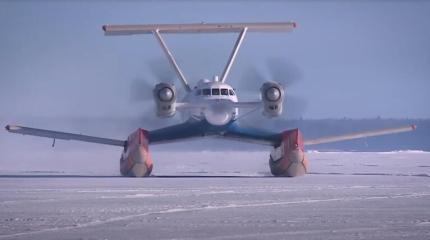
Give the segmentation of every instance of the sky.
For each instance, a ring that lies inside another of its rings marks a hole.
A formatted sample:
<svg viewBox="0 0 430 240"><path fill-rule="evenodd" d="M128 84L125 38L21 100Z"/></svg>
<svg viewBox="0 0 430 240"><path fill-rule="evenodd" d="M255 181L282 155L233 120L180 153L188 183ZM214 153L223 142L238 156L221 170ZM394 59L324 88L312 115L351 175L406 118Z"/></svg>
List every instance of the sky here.
<svg viewBox="0 0 430 240"><path fill-rule="evenodd" d="M142 89L144 82L154 84L158 81L153 69L169 69L168 62L154 37L149 35L113 37L104 36L101 26L106 24L191 23L208 22L254 22L295 21L299 27L291 33L248 33L227 82L237 89L239 98L243 97L242 87L254 88L257 98L259 86L254 86L250 80L256 72L265 77L259 84L272 79L269 70L273 59L280 59L289 65L284 68L299 73L295 82L287 87L287 106L294 107L294 99L300 99L302 110L294 112L287 108L286 116L292 118L302 117L306 119L341 118L430 118L430 26L430 1L72 1L0 1L0 126L12 123L34 127L122 139L134 129L147 126L147 121L128 121L153 114L153 102L142 100L148 92ZM55 148L51 148L52 139L10 134L3 130L0 134L0 170L11 169L68 169L76 165L93 169L116 169L121 149L94 144L58 141ZM237 36L231 34L166 35L165 39L192 85L200 78L210 78L221 73ZM88 162L82 165L75 161Z"/></svg>
<svg viewBox="0 0 430 240"><path fill-rule="evenodd" d="M154 103L133 101L136 81L158 82L147 62L156 62L167 69L168 64L154 37L150 35L111 37L104 36L101 26L107 24L226 22L245 22L296 21L299 27L291 33L248 33L228 80L236 88L245 82L244 76L255 70L261 72L263 76L269 76L267 64L274 58L284 60L300 71L301 78L292 85L287 87L287 102L290 95L306 101L306 108L296 117L311 118L371 118L380 116L386 118L430 118L430 86L430 1L424 1L80 1L0 1L0 118L16 120L34 117L86 117L133 116L150 107ZM166 40L187 77L194 83L200 78L210 78L221 73L236 38L235 34L203 34L199 35L165 35Z"/></svg>

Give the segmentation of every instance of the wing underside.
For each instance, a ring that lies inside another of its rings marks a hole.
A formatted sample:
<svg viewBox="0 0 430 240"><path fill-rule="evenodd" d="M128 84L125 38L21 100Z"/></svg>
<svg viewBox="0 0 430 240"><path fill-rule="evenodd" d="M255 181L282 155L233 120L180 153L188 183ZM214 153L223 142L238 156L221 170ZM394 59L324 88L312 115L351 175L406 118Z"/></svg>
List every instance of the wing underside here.
<svg viewBox="0 0 430 240"><path fill-rule="evenodd" d="M184 123L150 131L148 133L148 139L150 144L158 144L167 143L189 139L207 136L217 137L244 142L273 146L277 146L281 144L282 138L282 133L275 133L259 129L247 128L240 126L234 122L225 126L214 126L205 121L188 121ZM5 129L12 133L66 140L73 140L125 147L126 141L114 139L97 137L85 135L40 129L13 125L7 125ZM303 141L305 145L314 145L370 137L412 131L416 129L414 125L400 127L374 130L335 136L324 137L316 139L307 140Z"/></svg>
<svg viewBox="0 0 430 240"><path fill-rule="evenodd" d="M103 29L106 35L122 35L145 34L151 34L156 31L163 33L209 33L232 32L239 32L245 28L252 32L287 32L293 30L296 26L296 22L269 22L265 23L202 23L180 24L150 24L128 25L104 25Z"/></svg>
<svg viewBox="0 0 430 240"><path fill-rule="evenodd" d="M33 128L26 127L14 125L7 125L6 130L12 133L35 136L51 138L55 139L68 140L73 140L80 141L89 142L108 145L121 146L121 147L125 145L125 141L107 138L103 138L79 134L69 133L57 131L53 131L49 130Z"/></svg>
<svg viewBox="0 0 430 240"><path fill-rule="evenodd" d="M305 145L314 145L328 143L343 141L351 140L356 139L363 138L393 134L412 131L416 130L416 125L411 125L407 126L393 128L379 129L375 130L359 132L342 135L323 137L315 139L307 140L303 141Z"/></svg>
<svg viewBox="0 0 430 240"><path fill-rule="evenodd" d="M230 127L228 129L223 136L224 137L240 141L267 145L276 146L280 145L282 140L282 133L274 133L266 132L261 130L255 129L244 128L234 124ZM416 125L408 125L410 126L405 126L393 128L380 129L374 130L357 132L348 134L332 136L323 137L315 139L305 140L303 145L308 146L336 142L345 141L362 138L372 137L405 132L413 131L416 129Z"/></svg>

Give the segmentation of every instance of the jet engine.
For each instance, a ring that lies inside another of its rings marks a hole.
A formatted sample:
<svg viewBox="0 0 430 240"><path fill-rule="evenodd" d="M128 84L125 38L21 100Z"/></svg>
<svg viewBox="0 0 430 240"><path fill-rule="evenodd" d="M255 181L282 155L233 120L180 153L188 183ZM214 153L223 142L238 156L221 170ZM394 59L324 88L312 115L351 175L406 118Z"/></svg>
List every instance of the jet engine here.
<svg viewBox="0 0 430 240"><path fill-rule="evenodd" d="M288 177L292 177L304 175L308 170L309 164L307 158L304 153L304 149L303 138L301 133L297 128L292 130L284 131L282 134L282 141L280 145L275 147L272 151L270 155L269 165L271 172L274 176Z"/></svg>
<svg viewBox="0 0 430 240"><path fill-rule="evenodd" d="M267 116L268 117L274 117L279 116L282 112L284 94L284 90L282 86L279 84L275 82L265 82L260 89L262 99L264 107L263 111L263 115Z"/></svg>
<svg viewBox="0 0 430 240"><path fill-rule="evenodd" d="M171 117L175 115L176 111L176 90L174 85L165 83L160 83L155 86L155 87L153 91L154 99L156 103L157 111L157 116L162 117Z"/></svg>

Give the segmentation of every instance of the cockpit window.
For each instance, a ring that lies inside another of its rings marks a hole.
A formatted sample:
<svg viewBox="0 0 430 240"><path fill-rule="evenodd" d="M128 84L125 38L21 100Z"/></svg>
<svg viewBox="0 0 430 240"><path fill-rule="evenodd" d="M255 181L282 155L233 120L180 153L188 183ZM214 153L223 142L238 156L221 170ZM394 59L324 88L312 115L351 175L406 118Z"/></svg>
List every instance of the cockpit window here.
<svg viewBox="0 0 430 240"><path fill-rule="evenodd" d="M212 91L212 95L220 95L220 89L217 89L213 88Z"/></svg>
<svg viewBox="0 0 430 240"><path fill-rule="evenodd" d="M211 95L211 90L209 89L203 89L202 91L203 95L207 96Z"/></svg>
<svg viewBox="0 0 430 240"><path fill-rule="evenodd" d="M228 89L221 89L221 95L229 96L228 95Z"/></svg>
<svg viewBox="0 0 430 240"><path fill-rule="evenodd" d="M233 90L231 89L229 89L229 94L232 96L236 95L235 94Z"/></svg>

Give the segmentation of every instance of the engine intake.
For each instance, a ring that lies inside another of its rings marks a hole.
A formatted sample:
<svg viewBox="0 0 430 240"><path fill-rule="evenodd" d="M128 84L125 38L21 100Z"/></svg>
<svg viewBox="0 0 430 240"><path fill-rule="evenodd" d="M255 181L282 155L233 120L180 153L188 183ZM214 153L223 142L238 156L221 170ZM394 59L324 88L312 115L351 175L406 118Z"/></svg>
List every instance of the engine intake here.
<svg viewBox="0 0 430 240"><path fill-rule="evenodd" d="M279 84L275 82L265 82L260 89L261 95L263 102L264 107L263 111L263 115L267 116L268 117L276 117L280 115L281 115L283 106L284 91L283 87Z"/></svg>
<svg viewBox="0 0 430 240"><path fill-rule="evenodd" d="M154 99L156 103L157 109L157 116L162 117L171 117L175 115L176 111L176 90L174 85L165 83L160 83L155 86L155 87L153 91Z"/></svg>

